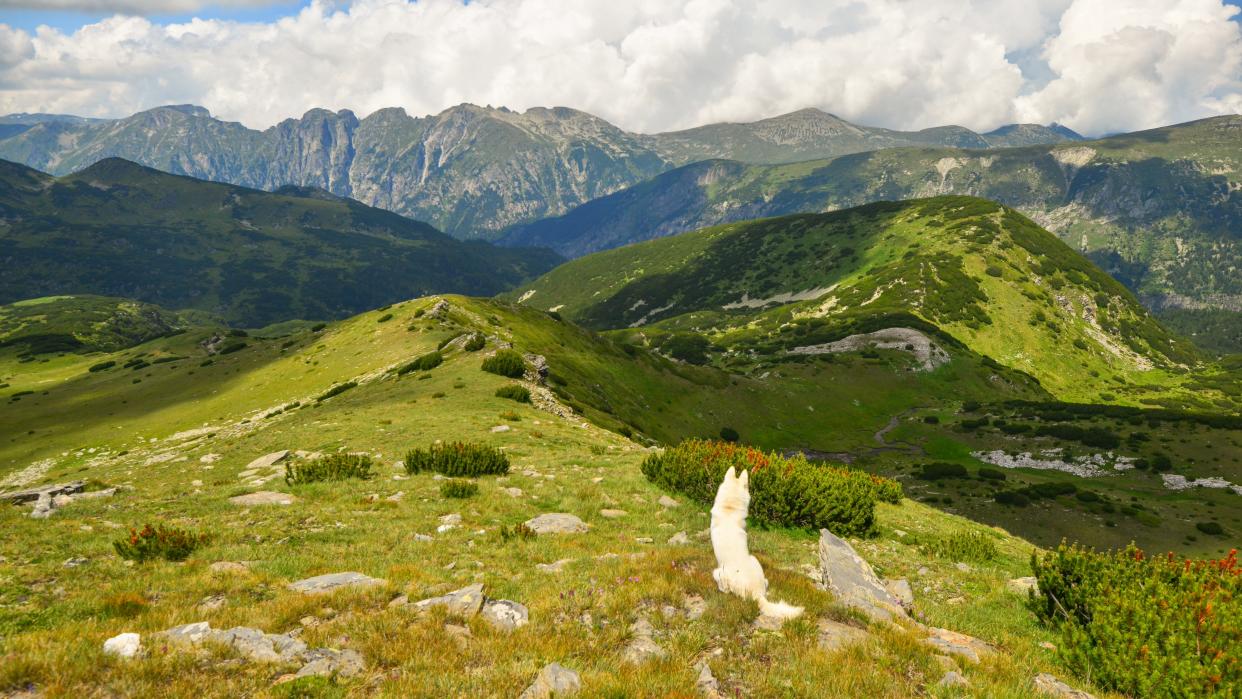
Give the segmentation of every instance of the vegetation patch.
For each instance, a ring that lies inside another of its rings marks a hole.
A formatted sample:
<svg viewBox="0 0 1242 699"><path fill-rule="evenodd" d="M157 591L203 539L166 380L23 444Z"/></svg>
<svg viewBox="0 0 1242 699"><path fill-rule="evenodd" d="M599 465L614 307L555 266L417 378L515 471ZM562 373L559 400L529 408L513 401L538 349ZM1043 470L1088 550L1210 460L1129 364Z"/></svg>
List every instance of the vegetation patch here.
<svg viewBox="0 0 1242 699"><path fill-rule="evenodd" d="M429 371L442 364L444 360L442 353L438 350L423 355L403 365L397 369L397 375L404 375L416 371Z"/></svg>
<svg viewBox="0 0 1242 699"><path fill-rule="evenodd" d="M511 349L502 349L484 360L481 367L483 371L511 378L521 378L525 373L526 366L525 360L521 354Z"/></svg>
<svg viewBox="0 0 1242 699"><path fill-rule="evenodd" d="M933 555L953 561L972 562L980 563L989 561L998 557L999 552L992 538L982 533L976 532L960 532L939 539L931 543L927 548Z"/></svg>
<svg viewBox="0 0 1242 699"><path fill-rule="evenodd" d="M476 482L463 479L458 479L454 478L443 482L440 487L441 496L446 498L463 499L472 497L479 492L479 488Z"/></svg>
<svg viewBox="0 0 1242 699"><path fill-rule="evenodd" d="M494 396L515 401L521 403L531 403L531 393L526 387L514 384L510 384L497 389Z"/></svg>
<svg viewBox="0 0 1242 699"><path fill-rule="evenodd" d="M370 456L363 454L351 454L337 453L306 461L294 460L286 464L285 482L292 485L326 481L340 481L348 479L368 480L373 477L372 469L374 464Z"/></svg>
<svg viewBox="0 0 1242 699"><path fill-rule="evenodd" d="M316 400L321 402L345 392L346 391L356 387L358 384L353 381L349 381L335 385L319 396Z"/></svg>
<svg viewBox="0 0 1242 699"><path fill-rule="evenodd" d="M123 559L141 562L157 559L163 559L169 561L183 561L196 549L208 543L210 539L208 535L164 525L155 525L147 524L140 530L131 529L129 534L126 538L113 542L114 549Z"/></svg>
<svg viewBox="0 0 1242 699"><path fill-rule="evenodd" d="M499 449L478 443L457 442L442 444L432 444L426 449L414 449L406 453L404 464L408 473L413 474L432 472L454 477L472 477L505 474L509 471L510 463L507 455Z"/></svg>
<svg viewBox="0 0 1242 699"><path fill-rule="evenodd" d="M689 440L645 459L641 468L647 478L661 487L681 493L705 506L712 505L719 484L730 467L750 472L751 518L761 525L812 529L827 528L839 535L864 535L874 531L876 502L898 502L901 496L901 486L893 480L858 471L810 463L801 455L787 457L723 441Z"/></svg>

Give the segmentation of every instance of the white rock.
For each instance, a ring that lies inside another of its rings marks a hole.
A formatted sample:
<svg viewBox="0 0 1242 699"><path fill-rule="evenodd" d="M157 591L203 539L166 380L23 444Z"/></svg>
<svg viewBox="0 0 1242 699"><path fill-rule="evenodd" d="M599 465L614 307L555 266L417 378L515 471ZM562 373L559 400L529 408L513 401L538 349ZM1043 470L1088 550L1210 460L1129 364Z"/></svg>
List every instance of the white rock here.
<svg viewBox="0 0 1242 699"><path fill-rule="evenodd" d="M141 645L141 637L138 633L126 632L108 639L104 642L103 649L105 654L111 655L123 658L132 658L139 652Z"/></svg>

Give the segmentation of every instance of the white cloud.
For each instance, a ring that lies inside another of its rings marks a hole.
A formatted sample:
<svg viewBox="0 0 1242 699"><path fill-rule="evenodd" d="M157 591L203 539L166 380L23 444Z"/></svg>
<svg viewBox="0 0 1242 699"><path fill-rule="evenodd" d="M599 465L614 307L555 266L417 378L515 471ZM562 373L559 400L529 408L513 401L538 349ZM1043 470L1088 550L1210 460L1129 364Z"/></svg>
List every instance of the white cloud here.
<svg viewBox="0 0 1242 699"><path fill-rule="evenodd" d="M261 7L287 3L290 0L0 0L0 8L29 9L48 11L74 11L96 13L117 13L147 15L152 14L179 14L198 11L208 7Z"/></svg>
<svg viewBox="0 0 1242 699"><path fill-rule="evenodd" d="M721 120L750 120L813 105L862 123L909 129L952 123L985 130L1010 121L1059 122L1089 133L1140 128L1242 109L1242 32L1221 0L837 0L692 0L688 2L592 0L358 0L342 10L327 0L317 0L298 14L264 25L208 20L163 26L138 17L117 16L68 34L44 27L33 35L0 27L0 111L53 111L116 117L161 104L187 102L205 105L218 116L261 128L314 107L351 108L362 115L386 106L403 106L412 114L434 113L462 101L516 107L564 105L590 111L626 128L650 132ZM154 6L201 0L128 0L131 4ZM125 0L51 0L68 4Z"/></svg>

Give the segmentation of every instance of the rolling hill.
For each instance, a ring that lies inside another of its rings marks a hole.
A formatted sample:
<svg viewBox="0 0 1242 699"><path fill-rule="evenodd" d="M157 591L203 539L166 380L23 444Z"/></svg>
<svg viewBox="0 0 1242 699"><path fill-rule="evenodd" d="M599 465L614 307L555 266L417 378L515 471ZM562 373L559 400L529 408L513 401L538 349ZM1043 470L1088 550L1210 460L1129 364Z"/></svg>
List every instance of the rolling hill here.
<svg viewBox="0 0 1242 699"><path fill-rule="evenodd" d="M950 194L980 196L1015 208L1061 237L1135 292L1151 308L1215 308L1242 311L1242 239L1242 117L1230 116L1091 141L980 151L951 148L901 148L847 155L827 160L765 166L723 161L697 162L583 205L559 217L512 228L502 240L508 244L549 246L570 257L726 222L793 213L830 211L876 201Z"/></svg>
<svg viewBox="0 0 1242 699"><path fill-rule="evenodd" d="M310 188L287 188L271 193L167 174L113 157L59 179L14 163L0 162L0 257L6 270L0 281L0 303L40 296L90 294L131 298L173 309L198 309L217 314L229 322L253 327L296 318L320 319L337 318L418 294L438 291L495 294L552 267L559 259L547 250L510 250L450 238L426 224Z"/></svg>
<svg viewBox="0 0 1242 699"><path fill-rule="evenodd" d="M674 133L648 135L626 132L597 117L570 108L534 108L523 112L464 104L427 117L411 117L401 108L381 109L361 119L349 111L312 110L262 131L212 118L205 108L188 105L160 107L117 120L88 120L48 115L16 115L0 119L0 157L62 176L107 157L119 157L172 173L268 190L290 185L317 187L432 224L458 238L494 238L504 227L562 213L574 206L647 179L670 168L707 157L764 162L787 162L894 146L943 145L982 148L1030 142L1051 143L1077 137L1067 129L1015 124L983 135L955 126L905 132L857 126L818 110L806 110L749 124L720 124Z"/></svg>

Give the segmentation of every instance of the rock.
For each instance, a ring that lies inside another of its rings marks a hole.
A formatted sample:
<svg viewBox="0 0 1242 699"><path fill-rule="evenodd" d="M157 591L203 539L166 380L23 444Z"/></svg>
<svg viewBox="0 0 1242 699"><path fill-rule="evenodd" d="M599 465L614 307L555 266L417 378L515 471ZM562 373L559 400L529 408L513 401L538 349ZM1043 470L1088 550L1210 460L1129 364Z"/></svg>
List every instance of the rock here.
<svg viewBox="0 0 1242 699"><path fill-rule="evenodd" d="M462 516L457 513L442 515L438 520L441 525L459 525L462 521Z"/></svg>
<svg viewBox="0 0 1242 699"><path fill-rule="evenodd" d="M698 674L696 680L696 688L701 695L710 699L715 699L720 696L719 691L719 683L712 673L709 665L705 660L698 665Z"/></svg>
<svg viewBox="0 0 1242 699"><path fill-rule="evenodd" d="M650 537L636 537L634 542L641 544L654 544L654 539Z"/></svg>
<svg viewBox="0 0 1242 699"><path fill-rule="evenodd" d="M84 557L71 557L62 563L62 566L66 568L73 568L82 566L89 562L89 559Z"/></svg>
<svg viewBox="0 0 1242 699"><path fill-rule="evenodd" d="M232 575L248 573L250 568L246 563L229 561L219 561L211 564L208 568L211 573L216 574L228 574Z"/></svg>
<svg viewBox="0 0 1242 699"><path fill-rule="evenodd" d="M66 483L39 487L26 490L4 493L0 493L0 502L7 502L17 505L35 502L45 495L49 500L56 495L81 493L85 487L85 481L73 481Z"/></svg>
<svg viewBox="0 0 1242 699"><path fill-rule="evenodd" d="M832 652L851 645L867 641L870 636L865 630L861 629L829 619L821 619L818 624L818 645L821 650Z"/></svg>
<svg viewBox="0 0 1242 699"><path fill-rule="evenodd" d="M511 431L512 428L509 425L503 424L494 426L489 430L493 433L502 433Z"/></svg>
<svg viewBox="0 0 1242 699"><path fill-rule="evenodd" d="M666 508L675 508L680 506L680 503L667 495L663 495L658 499L658 504Z"/></svg>
<svg viewBox="0 0 1242 699"><path fill-rule="evenodd" d="M613 519L623 517L628 514L625 510L615 509L602 509L599 514L605 518Z"/></svg>
<svg viewBox="0 0 1242 699"><path fill-rule="evenodd" d="M308 594L322 594L346 587L367 587L386 584L386 580L374 578L357 572L341 572L312 577L288 584L289 589Z"/></svg>
<svg viewBox="0 0 1242 699"><path fill-rule="evenodd" d="M654 629L646 618L641 618L629 627L633 637L621 653L623 662L637 665L643 663L652 658L662 658L668 653L653 640Z"/></svg>
<svg viewBox="0 0 1242 699"><path fill-rule="evenodd" d="M208 622L197 622L174 627L162 632L157 635L170 644L194 645L209 637L214 633Z"/></svg>
<svg viewBox="0 0 1242 699"><path fill-rule="evenodd" d="M415 533L412 537L414 541L423 542L429 542L434 540L434 538L428 535L420 533Z"/></svg>
<svg viewBox="0 0 1242 699"><path fill-rule="evenodd" d="M138 633L126 632L108 639L104 642L103 651L106 655L111 655L123 658L131 658L138 654L141 647L141 637Z"/></svg>
<svg viewBox="0 0 1242 699"><path fill-rule="evenodd" d="M687 620L696 620L703 616L706 610L706 604L703 598L698 595L687 595L683 601Z"/></svg>
<svg viewBox="0 0 1242 699"><path fill-rule="evenodd" d="M832 593L845 605L860 610L873 620L888 621L895 616L904 617L905 613L898 599L891 594L878 579L870 565L858 555L848 543L834 535L826 529L822 529L819 545L819 560L824 587Z"/></svg>
<svg viewBox="0 0 1242 699"><path fill-rule="evenodd" d="M691 543L685 531L680 531L668 539L667 543L671 545L687 545Z"/></svg>
<svg viewBox="0 0 1242 699"><path fill-rule="evenodd" d="M930 569L925 566L921 566L917 571L917 575L921 577L926 576L930 573Z"/></svg>
<svg viewBox="0 0 1242 699"><path fill-rule="evenodd" d="M956 569L962 572L971 572L972 569L971 566L966 563L962 562L957 562L954 564Z"/></svg>
<svg viewBox="0 0 1242 699"><path fill-rule="evenodd" d="M513 487L505 487L507 488L502 488L502 492L512 498L519 498L524 495L523 491L519 488Z"/></svg>
<svg viewBox="0 0 1242 699"><path fill-rule="evenodd" d="M255 459L246 466L245 471L257 471L271 468L288 458L290 454L289 450L282 450L264 455Z"/></svg>
<svg viewBox="0 0 1242 699"><path fill-rule="evenodd" d="M399 491L386 497L385 500L391 502L400 502L404 499L405 495L404 491Z"/></svg>
<svg viewBox="0 0 1242 699"><path fill-rule="evenodd" d="M235 627L227 630L213 632L205 638L230 646L240 655L249 660L257 662L292 662L298 660L307 649L306 644L286 634L267 634L258 629L249 627Z"/></svg>
<svg viewBox="0 0 1242 699"><path fill-rule="evenodd" d="M571 563L574 559L560 559L552 563L542 564L536 564L536 569L542 572L549 573L558 573L562 571L567 564Z"/></svg>
<svg viewBox="0 0 1242 699"><path fill-rule="evenodd" d="M1033 576L1028 576L1009 580L1006 584L1007 589L1017 594L1025 596L1032 591L1038 594L1038 586L1037 579Z"/></svg>
<svg viewBox="0 0 1242 699"><path fill-rule="evenodd" d="M583 533L588 531L588 527L581 519L574 515L565 513L545 513L525 522L525 525L538 535L547 534L562 534Z"/></svg>
<svg viewBox="0 0 1242 699"><path fill-rule="evenodd" d="M215 610L226 606L228 602L226 597L220 593L203 598L196 606L197 610L202 612Z"/></svg>
<svg viewBox="0 0 1242 699"><path fill-rule="evenodd" d="M351 677L362 673L365 669L365 663L360 653L351 649L340 650L321 648L308 651L301 656L306 662L294 677L319 676L332 676Z"/></svg>
<svg viewBox="0 0 1242 699"><path fill-rule="evenodd" d="M422 611L437 607L445 607L449 613L461 617L468 618L478 614L485 600L482 584L474 584L441 596L425 599L413 604L418 611Z"/></svg>
<svg viewBox="0 0 1242 699"><path fill-rule="evenodd" d="M913 610L914 600L912 590L908 580L904 579L891 579L883 581L885 588L900 604L903 609L908 613Z"/></svg>
<svg viewBox="0 0 1242 699"><path fill-rule="evenodd" d="M944 653L960 656L972 662L979 662L980 658L993 652L992 646L980 640L970 636L949 630L935 627L926 627L930 635L923 642Z"/></svg>
<svg viewBox="0 0 1242 699"><path fill-rule="evenodd" d="M289 505L298 500L298 498L290 494L270 491L260 491L256 492L232 497L228 500L233 504L241 506Z"/></svg>
<svg viewBox="0 0 1242 699"><path fill-rule="evenodd" d="M63 494L57 494L52 496L51 502L53 509L58 509L69 505L72 501L71 496Z"/></svg>
<svg viewBox="0 0 1242 699"><path fill-rule="evenodd" d="M955 671L947 671L937 684L938 687L950 687L969 686L969 681L962 675Z"/></svg>
<svg viewBox="0 0 1242 699"><path fill-rule="evenodd" d="M42 493L38 498L29 516L35 519L45 519L50 517L53 513L55 509L53 502L52 496L46 493Z"/></svg>
<svg viewBox="0 0 1242 699"><path fill-rule="evenodd" d="M1057 648L1056 645L1050 642L1046 641L1041 641L1038 645L1043 649L1056 652Z"/></svg>
<svg viewBox="0 0 1242 699"><path fill-rule="evenodd" d="M495 628L504 631L511 631L527 624L529 620L529 614L527 609L524 605L508 600L488 600L484 605L481 612L482 617Z"/></svg>
<svg viewBox="0 0 1242 699"><path fill-rule="evenodd" d="M1084 691L1074 689L1054 676L1046 673L1040 673L1034 678L1033 683L1037 692L1046 695L1071 699L1095 699L1093 695Z"/></svg>
<svg viewBox="0 0 1242 699"><path fill-rule="evenodd" d="M445 624L445 631L459 648L464 649L468 643L468 640L473 637L470 630L467 626L452 624Z"/></svg>
<svg viewBox="0 0 1242 699"><path fill-rule="evenodd" d="M576 694L581 688L581 683L578 673L562 666L558 663L550 663L542 669L532 684L520 695L518 699L548 699Z"/></svg>

